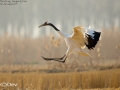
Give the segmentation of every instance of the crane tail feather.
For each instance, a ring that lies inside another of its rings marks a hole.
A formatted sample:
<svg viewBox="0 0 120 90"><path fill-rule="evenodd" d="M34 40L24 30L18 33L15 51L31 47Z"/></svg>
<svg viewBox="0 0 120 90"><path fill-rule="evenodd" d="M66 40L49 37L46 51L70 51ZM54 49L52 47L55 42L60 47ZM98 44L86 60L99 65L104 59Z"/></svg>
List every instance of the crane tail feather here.
<svg viewBox="0 0 120 90"><path fill-rule="evenodd" d="M83 56L92 57L91 55L85 52L79 52L77 53Z"/></svg>

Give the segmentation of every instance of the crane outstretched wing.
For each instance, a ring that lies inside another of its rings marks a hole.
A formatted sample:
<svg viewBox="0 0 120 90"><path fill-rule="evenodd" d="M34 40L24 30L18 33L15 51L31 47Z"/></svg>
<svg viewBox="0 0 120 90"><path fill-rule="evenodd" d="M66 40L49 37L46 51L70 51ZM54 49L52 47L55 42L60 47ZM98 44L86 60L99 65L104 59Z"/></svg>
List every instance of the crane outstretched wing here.
<svg viewBox="0 0 120 90"><path fill-rule="evenodd" d="M86 32L84 27L80 26L77 26L73 28L73 32L74 31L71 38L74 42L82 48L82 49L85 48L86 45L84 44L89 42L87 42L87 39L85 35Z"/></svg>
<svg viewBox="0 0 120 90"><path fill-rule="evenodd" d="M101 34L101 32L94 31L94 30L90 28L86 28L81 26L77 26L73 28L74 31L71 38L72 38L73 41L83 49L84 49L86 45L87 47L87 48L91 50L92 49L94 48L99 40L99 38Z"/></svg>

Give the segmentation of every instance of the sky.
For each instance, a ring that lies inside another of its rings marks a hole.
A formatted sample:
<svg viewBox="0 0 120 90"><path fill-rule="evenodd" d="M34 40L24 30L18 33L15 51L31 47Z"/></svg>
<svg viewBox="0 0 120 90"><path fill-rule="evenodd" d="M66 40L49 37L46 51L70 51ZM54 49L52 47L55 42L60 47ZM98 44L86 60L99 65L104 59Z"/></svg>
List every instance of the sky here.
<svg viewBox="0 0 120 90"><path fill-rule="evenodd" d="M66 32L71 33L73 27L78 25L87 27L89 26L100 29L105 28L109 29L120 28L120 0L83 0L58 0L13 0L0 0L0 35L7 33L10 35L12 35L20 37L29 37L29 36L34 38L46 35L50 35L51 33L55 34L51 27L43 27L42 29L38 29L38 26L46 21L53 23L53 24L61 30Z"/></svg>

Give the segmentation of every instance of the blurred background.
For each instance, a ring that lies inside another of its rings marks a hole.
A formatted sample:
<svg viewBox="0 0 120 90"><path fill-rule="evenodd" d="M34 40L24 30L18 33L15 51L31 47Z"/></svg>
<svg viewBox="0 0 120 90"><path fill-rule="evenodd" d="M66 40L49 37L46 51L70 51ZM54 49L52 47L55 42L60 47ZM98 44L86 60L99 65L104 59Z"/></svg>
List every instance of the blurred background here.
<svg viewBox="0 0 120 90"><path fill-rule="evenodd" d="M0 5L0 65L12 65L26 65L38 65L38 69L41 66L48 68L66 69L66 68L74 70L78 70L82 68L85 69L97 67L97 66L105 68L107 66L108 68L115 67L119 67L120 57L120 4L120 0L103 0L105 1L97 0L44 0L22 0L27 2L18 2L17 4L13 5ZM90 26L93 28L100 29L104 32L102 38L94 50L91 51L85 50L94 57L92 58L84 57L77 55L73 55L69 56L69 57L65 64L59 63L53 61L51 62L47 62L42 59L41 56L52 57L62 57L65 52L67 48L64 41L63 40L56 32L53 28L49 27L45 27L39 28L37 27L45 22L46 21L53 23L58 29L59 29L65 32L72 34L72 28L75 26L79 25L87 27ZM4 3L1 0L0 3ZM9 3L6 0L5 3Z"/></svg>

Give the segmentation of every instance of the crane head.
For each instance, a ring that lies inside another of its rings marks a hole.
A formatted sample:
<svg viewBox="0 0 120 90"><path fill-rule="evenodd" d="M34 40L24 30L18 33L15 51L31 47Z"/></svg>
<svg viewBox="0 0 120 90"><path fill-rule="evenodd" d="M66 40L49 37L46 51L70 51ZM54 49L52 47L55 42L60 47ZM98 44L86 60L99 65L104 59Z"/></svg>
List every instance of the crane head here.
<svg viewBox="0 0 120 90"><path fill-rule="evenodd" d="M46 22L39 26L38 28L40 28L40 27L49 25L48 21L46 21Z"/></svg>
<svg viewBox="0 0 120 90"><path fill-rule="evenodd" d="M53 24L46 21L46 22L39 26L38 28L39 28L43 26L49 26L53 27L56 31L60 31L60 30L56 28Z"/></svg>

